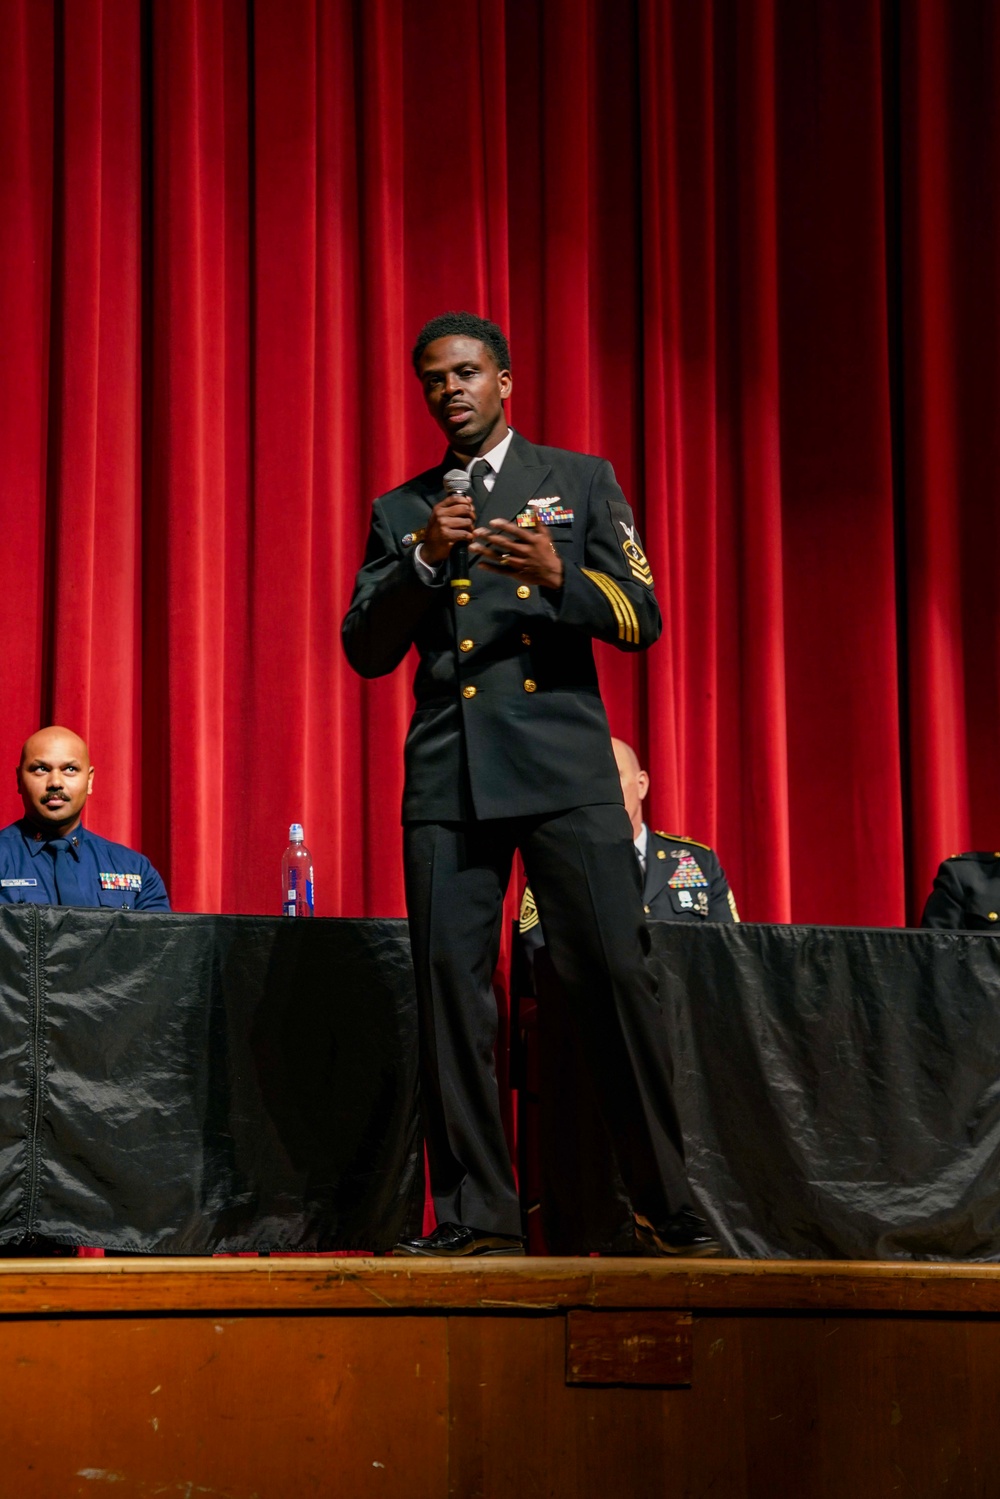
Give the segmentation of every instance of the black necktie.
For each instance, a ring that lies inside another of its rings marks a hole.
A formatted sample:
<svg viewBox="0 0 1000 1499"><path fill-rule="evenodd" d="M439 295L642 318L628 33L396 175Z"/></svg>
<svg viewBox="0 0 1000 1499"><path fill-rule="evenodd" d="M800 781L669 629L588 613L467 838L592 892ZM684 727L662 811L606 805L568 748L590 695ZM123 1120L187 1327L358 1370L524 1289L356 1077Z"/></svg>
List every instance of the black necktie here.
<svg viewBox="0 0 1000 1499"><path fill-rule="evenodd" d="M80 876L80 868L76 851L68 839L56 839L48 841L46 848L53 859L56 890L59 904L63 906L86 906L92 903L87 900Z"/></svg>
<svg viewBox="0 0 1000 1499"><path fill-rule="evenodd" d="M489 498L489 491L486 486L484 476L491 471L491 466L486 459L479 459L472 466L470 473L476 513L476 522L478 523Z"/></svg>

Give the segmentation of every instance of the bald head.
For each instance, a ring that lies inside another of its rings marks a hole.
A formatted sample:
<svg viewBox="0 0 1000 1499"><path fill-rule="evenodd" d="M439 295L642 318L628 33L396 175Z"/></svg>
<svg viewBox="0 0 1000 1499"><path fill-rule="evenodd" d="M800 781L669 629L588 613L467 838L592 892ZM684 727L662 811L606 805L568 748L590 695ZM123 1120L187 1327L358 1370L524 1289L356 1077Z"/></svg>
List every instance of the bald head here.
<svg viewBox="0 0 1000 1499"><path fill-rule="evenodd" d="M73 831L80 822L84 806L92 788L94 770L85 740L64 726L49 726L36 732L24 744L17 769L17 785L26 818L36 831L40 831L49 837L62 837Z"/></svg>
<svg viewBox="0 0 1000 1499"><path fill-rule="evenodd" d="M23 767L32 757L52 755L54 753L68 753L89 766L89 750L84 740L73 731L63 726L54 725L40 729L29 738L22 747L19 764Z"/></svg>
<svg viewBox="0 0 1000 1499"><path fill-rule="evenodd" d="M640 836L643 824L642 805L649 788L649 778L647 772L641 768L638 758L631 746L619 739L612 738L612 746L619 772L625 806L631 821L634 839Z"/></svg>

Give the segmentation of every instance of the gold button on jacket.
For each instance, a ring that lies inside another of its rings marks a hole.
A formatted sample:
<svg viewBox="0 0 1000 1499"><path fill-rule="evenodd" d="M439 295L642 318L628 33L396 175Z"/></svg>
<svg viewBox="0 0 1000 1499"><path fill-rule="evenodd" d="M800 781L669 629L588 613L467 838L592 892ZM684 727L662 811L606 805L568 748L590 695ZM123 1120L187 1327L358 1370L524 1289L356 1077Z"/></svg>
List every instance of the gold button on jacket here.
<svg viewBox="0 0 1000 1499"><path fill-rule="evenodd" d="M461 641L459 647L461 652L466 653L472 650L474 646L474 640L467 638Z"/></svg>
<svg viewBox="0 0 1000 1499"><path fill-rule="evenodd" d="M537 688L537 683L531 678L525 680L523 685L526 692L531 693L535 692Z"/></svg>
<svg viewBox="0 0 1000 1499"><path fill-rule="evenodd" d="M531 590L529 586L523 584L518 586L516 593L517 597L523 600L529 598Z"/></svg>
<svg viewBox="0 0 1000 1499"><path fill-rule="evenodd" d="M470 699L476 696L477 688L473 685L468 685L462 688L462 694L465 699Z"/></svg>
<svg viewBox="0 0 1000 1499"><path fill-rule="evenodd" d="M455 596L455 603L459 606L464 606L469 603L471 596L469 592L463 590L458 592Z"/></svg>

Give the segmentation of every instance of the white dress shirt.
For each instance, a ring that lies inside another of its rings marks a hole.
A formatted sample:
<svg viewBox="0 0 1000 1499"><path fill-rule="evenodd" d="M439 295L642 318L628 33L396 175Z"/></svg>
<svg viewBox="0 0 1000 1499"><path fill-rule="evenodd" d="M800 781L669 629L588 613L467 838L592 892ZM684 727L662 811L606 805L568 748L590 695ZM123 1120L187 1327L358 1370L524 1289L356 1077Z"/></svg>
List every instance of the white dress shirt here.
<svg viewBox="0 0 1000 1499"><path fill-rule="evenodd" d="M648 831L647 825L643 822L640 833L634 840L634 848L643 874L645 874L647 863Z"/></svg>

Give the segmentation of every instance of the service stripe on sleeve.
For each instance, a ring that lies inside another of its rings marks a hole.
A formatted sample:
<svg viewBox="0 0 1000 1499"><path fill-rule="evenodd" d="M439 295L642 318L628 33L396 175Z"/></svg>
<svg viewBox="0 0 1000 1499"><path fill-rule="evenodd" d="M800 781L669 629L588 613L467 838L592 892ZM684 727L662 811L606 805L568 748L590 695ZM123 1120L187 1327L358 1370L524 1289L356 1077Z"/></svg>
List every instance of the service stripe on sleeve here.
<svg viewBox="0 0 1000 1499"><path fill-rule="evenodd" d="M608 580L604 575L585 569L580 569L604 595L611 606L617 620L619 639L630 641L629 627L618 600L607 586Z"/></svg>
<svg viewBox="0 0 1000 1499"><path fill-rule="evenodd" d="M631 631L630 641L638 645L640 638L638 620L632 603L628 596L615 579L608 575L598 574L603 579L612 596L617 597Z"/></svg>
<svg viewBox="0 0 1000 1499"><path fill-rule="evenodd" d="M582 572L605 595L615 614L618 624L619 638L631 644L639 644L639 629L637 617L631 602L616 582L608 575L583 567Z"/></svg>
<svg viewBox="0 0 1000 1499"><path fill-rule="evenodd" d="M620 598L622 605L630 621L633 634L633 643L640 644L640 631L637 616L633 605L627 594L622 590L615 580L608 578L609 582Z"/></svg>

